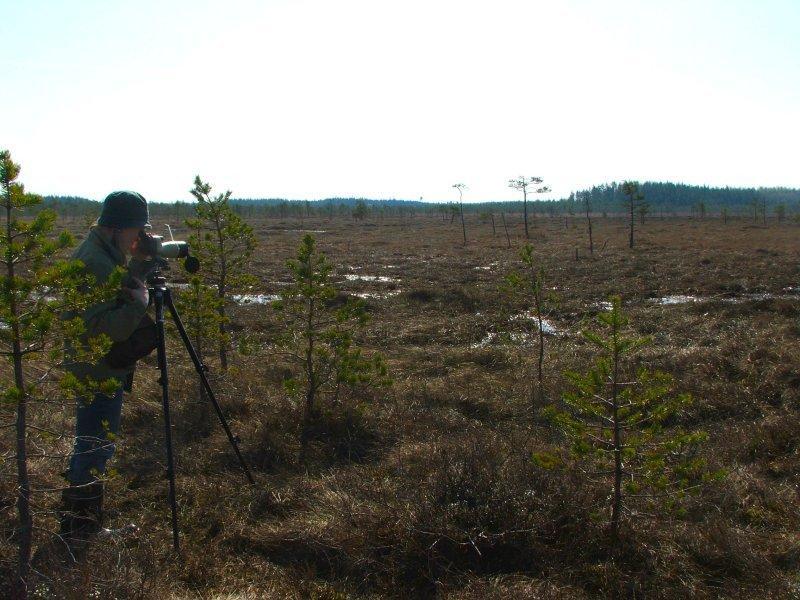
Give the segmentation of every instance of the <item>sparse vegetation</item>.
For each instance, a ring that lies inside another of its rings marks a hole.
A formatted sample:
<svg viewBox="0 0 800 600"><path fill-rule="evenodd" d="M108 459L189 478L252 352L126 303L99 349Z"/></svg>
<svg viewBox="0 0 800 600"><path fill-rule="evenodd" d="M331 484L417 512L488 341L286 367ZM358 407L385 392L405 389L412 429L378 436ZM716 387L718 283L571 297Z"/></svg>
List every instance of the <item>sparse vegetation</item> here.
<svg viewBox="0 0 800 600"><path fill-rule="evenodd" d="M172 560L164 510L157 372L146 365L137 372L136 401L126 405L115 468L119 475L107 483L111 526L137 521L144 531L138 540L92 546L84 564L70 572L46 573L53 597L153 598L194 596L311 597L793 597L798 566L797 425L800 413L797 265L800 258L794 221L756 227L733 205L727 224L716 218L721 205L709 200L706 220L689 218L691 203L674 215L668 208L637 232L635 253L628 252L628 214L619 214L621 191L606 203L591 195L596 261L572 261L574 247L587 244L584 227L564 228L563 213L539 221L534 255L560 299L548 315L563 334L545 339L544 387L555 408L567 411L562 397L577 390L562 372L586 374L601 350L578 333L609 307L600 305L610 294L625 293L626 336L652 339L628 357L629 374L662 371L672 377L667 402L689 392L694 400L674 412L653 439L702 429L708 438L692 450L708 472L727 470L727 477L709 479L672 506L640 478L639 489L621 490L634 514L620 513L619 544L608 544L613 479L584 475L591 461L570 456L563 433L530 415L530 381L519 376L519 351L497 288L504 274L519 266L518 253L507 248L525 235L522 205L504 206L499 215L509 237L496 239L488 227L475 228L466 247L461 230L447 225L447 213L371 208L370 221L354 226L350 205L290 205L246 217L260 243L248 272L257 277L252 294L279 295L298 283L285 263L297 257L305 229L318 231L315 244L330 257L329 283L335 290L322 305L333 314L359 293L369 321L353 330L363 357L381 353L392 373L393 386L344 385L339 395L324 393L304 464L298 462L305 376L302 363L279 352L275 341L287 331L282 312L258 303L230 303L227 314L231 333L250 338L255 351L244 355L214 385L258 482L254 488L243 487L223 433L215 428L197 436L192 401L197 377L180 352L171 361L178 451L178 497L186 549L180 561ZM0 553L4 574L16 573L14 485L4 477L1 490L3 536ZM56 454L67 450L71 417L57 404L36 404L37 421L66 436L49 439ZM58 465L44 460L32 463L33 480L48 489L58 487ZM42 495L40 529L34 529L33 547L43 544L54 527ZM0 441L3 457L14 452L13 429L3 429ZM86 232L73 210L65 221L77 236ZM176 215L172 205L153 221L156 229ZM287 394L283 381L296 379L299 397ZM178 284L190 282L178 267L170 275ZM176 227L175 238L185 238L190 230Z"/></svg>

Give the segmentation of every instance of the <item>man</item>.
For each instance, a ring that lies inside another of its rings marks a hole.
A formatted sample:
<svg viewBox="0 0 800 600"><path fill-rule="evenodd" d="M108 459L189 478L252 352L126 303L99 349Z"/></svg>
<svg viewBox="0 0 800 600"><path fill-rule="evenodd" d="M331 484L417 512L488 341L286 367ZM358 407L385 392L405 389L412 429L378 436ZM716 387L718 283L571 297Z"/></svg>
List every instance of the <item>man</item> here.
<svg viewBox="0 0 800 600"><path fill-rule="evenodd" d="M124 391L130 392L136 359L155 348L155 326L146 313L149 302L148 291L144 282L146 275L155 262L139 250L139 238L150 225L146 200L138 192L118 191L108 195L104 201L101 215L72 257L82 262L88 274L93 275L97 284L103 284L117 267L127 266L127 273L114 300L92 305L81 314L86 326L86 339L104 334L112 340L112 350L97 363L71 362L65 368L81 380L99 382L114 379L118 386L112 396L97 392L93 398L80 398L77 403L74 447L66 476L70 485L63 492L60 512L61 536L69 546L85 541L101 530L103 517L103 476L108 461L114 453L113 437L118 433ZM71 318L77 315L68 313L64 317Z"/></svg>

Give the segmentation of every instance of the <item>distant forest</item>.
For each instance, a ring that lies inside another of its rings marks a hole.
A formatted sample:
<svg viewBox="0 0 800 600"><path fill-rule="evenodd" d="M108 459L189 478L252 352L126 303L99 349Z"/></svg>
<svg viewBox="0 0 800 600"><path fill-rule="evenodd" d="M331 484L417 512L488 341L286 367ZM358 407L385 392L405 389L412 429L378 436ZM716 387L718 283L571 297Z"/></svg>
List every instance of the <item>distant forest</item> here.
<svg viewBox="0 0 800 600"><path fill-rule="evenodd" d="M789 188L718 188L659 182L645 182L640 185L649 213L653 215L717 215L724 210L729 216L780 212L787 215L800 214L800 190ZM230 201L241 214L282 217L297 216L328 216L357 215L357 217L426 214L449 214L457 209L457 202L437 203L398 199L378 200L363 198L330 198L322 200L290 200L278 198L238 198ZM620 183L610 183L575 192L565 198L554 200L529 199L529 209L541 214L552 216L583 213L588 199L592 213L612 215L622 212L625 198ZM99 212L99 202L75 196L45 196L44 206L54 209L63 216L90 216ZM523 202L519 201L490 201L464 204L464 211L470 213L521 212ZM187 217L191 211L192 201L150 202L151 213L155 216L165 216L180 219Z"/></svg>

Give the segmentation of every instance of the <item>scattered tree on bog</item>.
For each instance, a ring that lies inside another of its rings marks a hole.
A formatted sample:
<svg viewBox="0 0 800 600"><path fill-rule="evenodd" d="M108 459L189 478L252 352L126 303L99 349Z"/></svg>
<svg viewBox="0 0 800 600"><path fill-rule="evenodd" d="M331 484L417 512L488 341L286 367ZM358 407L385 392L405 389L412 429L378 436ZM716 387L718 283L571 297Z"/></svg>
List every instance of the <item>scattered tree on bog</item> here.
<svg viewBox="0 0 800 600"><path fill-rule="evenodd" d="M626 197L625 201L625 205L629 213L629 248L634 248L634 233L635 213L639 211L643 223L645 213L646 215L648 208L644 195L640 191L639 183L635 181L625 181L622 186L623 193Z"/></svg>
<svg viewBox="0 0 800 600"><path fill-rule="evenodd" d="M701 201L696 204L697 213L700 219L704 220L706 216L706 204Z"/></svg>
<svg viewBox="0 0 800 600"><path fill-rule="evenodd" d="M366 204L360 199L356 204L351 213L354 220L359 221L363 221L366 217L368 213L368 209Z"/></svg>
<svg viewBox="0 0 800 600"><path fill-rule="evenodd" d="M462 183L458 183L451 186L458 190L459 196L459 210L461 221L462 226L463 242L466 246L467 240L465 226L463 204L463 191L467 189L466 184Z"/></svg>
<svg viewBox="0 0 800 600"><path fill-rule="evenodd" d="M540 177L530 176L532 177L519 176L518 178L508 180L508 186L513 189L520 190L523 192L523 199L524 221L526 239L530 237L529 234L528 220L527 199L528 190L529 186L535 186L543 183L543 179ZM551 191L548 186L543 186L534 189L533 192L539 194Z"/></svg>
<svg viewBox="0 0 800 600"><path fill-rule="evenodd" d="M357 345L356 336L366 325L368 319L363 300L349 297L344 303L337 302L337 291L330 279L332 265L324 253L318 251L314 237L307 233L300 244L296 258L289 260L287 264L294 282L286 288L273 306L283 317L283 331L275 340L278 350L292 361L297 373L284 381L284 385L289 394L303 401L303 417L301 427L301 462L305 461L312 427L320 412L320 402L327 400L332 405L339 403L342 391L353 386L388 383L386 363L381 355L365 356Z"/></svg>
<svg viewBox="0 0 800 600"><path fill-rule="evenodd" d="M698 454L698 448L708 437L704 431L689 431L670 425L692 401L690 395L673 393L674 383L670 375L641 368L634 372L630 357L650 340L627 333L628 318L621 311L621 298L611 297L611 310L597 316L603 332L583 331L584 338L601 351L594 364L586 373L570 372L566 374L575 389L563 396L563 409L552 406L545 409L546 415L563 430L571 446L571 457L590 480L609 485L610 532L613 544L618 541L623 515L629 516L631 526L648 514L645 508L682 514L681 499L710 479L721 477L722 473L708 473L705 460ZM558 458L544 453L536 457L543 464L558 465Z"/></svg>
<svg viewBox="0 0 800 600"><path fill-rule="evenodd" d="M520 252L523 267L521 271L512 273L506 277L505 286L505 291L513 297L521 298L529 308L530 314L536 324L537 329L536 333L538 342L536 366L536 384L531 396L532 403L541 407L545 400L543 371L544 371L545 329L545 314L549 305L555 302L555 298L545 292L544 283L545 274L543 268L536 263L533 253L533 247L527 243Z"/></svg>
<svg viewBox="0 0 800 600"><path fill-rule="evenodd" d="M492 211L482 211L479 216L482 223L491 223L492 227L492 235L496 237L496 227L495 223L494 214Z"/></svg>
<svg viewBox="0 0 800 600"><path fill-rule="evenodd" d="M591 204L591 196L587 193L579 192L577 196L583 203L583 206L587 222L590 256L593 256L593 232L591 214L592 207Z"/></svg>

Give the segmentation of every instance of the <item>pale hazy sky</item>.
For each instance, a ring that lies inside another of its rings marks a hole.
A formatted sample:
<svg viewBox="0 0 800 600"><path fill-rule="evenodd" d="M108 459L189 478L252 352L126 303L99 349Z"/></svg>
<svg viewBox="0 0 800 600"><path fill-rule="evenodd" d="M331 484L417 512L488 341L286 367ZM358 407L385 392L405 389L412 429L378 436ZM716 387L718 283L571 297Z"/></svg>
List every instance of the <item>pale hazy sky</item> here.
<svg viewBox="0 0 800 600"><path fill-rule="evenodd" d="M187 0L87 1L0 0L0 142L23 167L21 179L32 192L102 198L113 189L135 189L151 200L187 199L195 173L239 197L321 198L339 196L441 200L456 198L452 183L466 182L465 200L518 198L505 182L519 174L543 176L558 198L577 188L625 178L719 185L800 187L800 0L490 0L261 0Z"/></svg>

